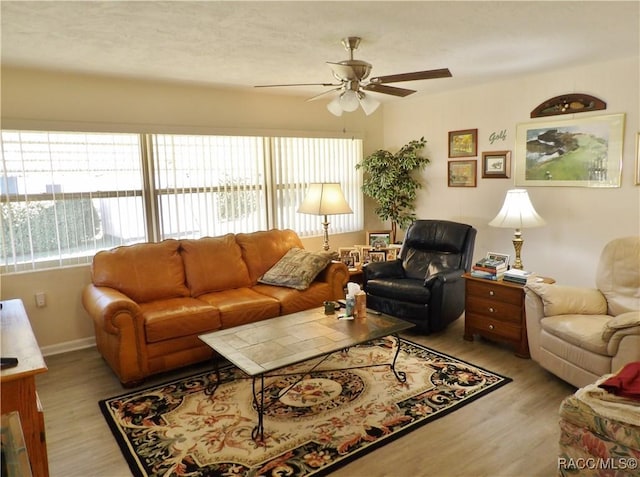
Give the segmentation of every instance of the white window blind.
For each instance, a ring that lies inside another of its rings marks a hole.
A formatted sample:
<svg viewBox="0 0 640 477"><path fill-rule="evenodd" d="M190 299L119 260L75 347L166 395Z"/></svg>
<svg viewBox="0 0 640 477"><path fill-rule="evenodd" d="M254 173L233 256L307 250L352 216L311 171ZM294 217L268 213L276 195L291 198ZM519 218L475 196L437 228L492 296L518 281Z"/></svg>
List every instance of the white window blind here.
<svg viewBox="0 0 640 477"><path fill-rule="evenodd" d="M276 201L275 212L275 227L280 228L292 228L301 236L316 236L324 234L320 219L315 216L297 213L298 208L304 197L309 184L316 182L337 182L341 184L344 195L354 213L328 217L332 233L342 233L361 230L363 226L362 174L355 167L362 157L362 141L355 139L321 138L291 138L282 137L273 139L272 152Z"/></svg>
<svg viewBox="0 0 640 477"><path fill-rule="evenodd" d="M139 136L134 134L118 134L8 131L4 130L1 136L0 205L2 221L0 229L0 249L3 271L17 271L90 262L91 257L99 250L144 239L145 234L142 199L141 153Z"/></svg>
<svg viewBox="0 0 640 477"><path fill-rule="evenodd" d="M0 270L7 272L89 263L97 251L131 243L169 238L194 238L277 228L291 228L301 236L323 235L319 217L297 213L298 208L311 182L339 182L354 214L330 216L332 234L363 229L362 175L355 166L362 158L362 141L349 139L180 135L155 135L20 131L3 130L1 135L0 204Z"/></svg>
<svg viewBox="0 0 640 477"><path fill-rule="evenodd" d="M247 232L264 229L267 225L267 212L265 186L264 139L257 137L153 135L155 191L158 203L161 238L192 238L222 235L228 233Z"/></svg>

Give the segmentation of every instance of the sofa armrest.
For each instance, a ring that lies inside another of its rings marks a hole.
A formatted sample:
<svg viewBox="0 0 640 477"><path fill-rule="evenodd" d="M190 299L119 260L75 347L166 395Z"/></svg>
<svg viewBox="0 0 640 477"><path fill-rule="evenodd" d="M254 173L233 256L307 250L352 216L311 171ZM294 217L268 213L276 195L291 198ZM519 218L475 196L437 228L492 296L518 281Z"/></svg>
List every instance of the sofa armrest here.
<svg viewBox="0 0 640 477"><path fill-rule="evenodd" d="M94 320L98 324L107 332L113 334L117 334L119 329L126 325L126 320L123 320L122 314L129 315L132 319L140 314L140 307L131 299L117 290L107 287L100 287L90 284L84 288L82 296L82 302L85 309Z"/></svg>
<svg viewBox="0 0 640 477"><path fill-rule="evenodd" d="M607 315L607 304L606 299L602 293L596 289L558 285L543 283L528 283L526 286L527 291L533 292L541 298L543 305L544 316L552 316L570 314L603 315Z"/></svg>
<svg viewBox="0 0 640 477"><path fill-rule="evenodd" d="M365 285L368 280L380 278L403 278L405 275L401 259L382 262L373 262L368 264L363 267L363 277Z"/></svg>
<svg viewBox="0 0 640 477"><path fill-rule="evenodd" d="M333 299L336 300L344 298L344 289L349 279L349 271L347 266L343 262L331 261L318 275L314 281L327 282L330 286L332 291Z"/></svg>
<svg viewBox="0 0 640 477"><path fill-rule="evenodd" d="M462 277L465 271L460 269L455 269L451 270L446 270L438 272L428 276L425 280L424 284L426 287L431 289L437 282L446 283L453 283L459 280L462 280Z"/></svg>
<svg viewBox="0 0 640 477"><path fill-rule="evenodd" d="M104 358L118 376L121 382L126 385L134 383L147 375L147 361L143 319L138 304L122 293L112 288L106 287L98 287L90 283L83 289L82 302L85 309L93 320L97 347Z"/></svg>

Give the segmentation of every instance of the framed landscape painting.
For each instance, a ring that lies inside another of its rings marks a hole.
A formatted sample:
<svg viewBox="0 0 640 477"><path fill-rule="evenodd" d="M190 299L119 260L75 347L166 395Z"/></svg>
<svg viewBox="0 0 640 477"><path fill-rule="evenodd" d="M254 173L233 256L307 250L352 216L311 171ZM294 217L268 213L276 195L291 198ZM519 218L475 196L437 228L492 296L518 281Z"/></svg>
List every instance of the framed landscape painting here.
<svg viewBox="0 0 640 477"><path fill-rule="evenodd" d="M449 158L468 157L472 157L477 155L477 129L468 129L464 130L450 131L448 139L449 141L449 145L448 152Z"/></svg>
<svg viewBox="0 0 640 477"><path fill-rule="evenodd" d="M568 120L518 124L516 133L515 186L563 186L586 187L620 187L625 114L615 114Z"/></svg>

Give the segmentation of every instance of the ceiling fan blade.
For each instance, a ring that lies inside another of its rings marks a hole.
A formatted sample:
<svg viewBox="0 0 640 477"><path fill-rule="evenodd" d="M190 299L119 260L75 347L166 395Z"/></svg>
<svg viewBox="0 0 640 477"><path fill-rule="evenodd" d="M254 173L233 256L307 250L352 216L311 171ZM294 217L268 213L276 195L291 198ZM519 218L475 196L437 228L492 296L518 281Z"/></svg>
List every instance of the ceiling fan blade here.
<svg viewBox="0 0 640 477"><path fill-rule="evenodd" d="M362 87L362 89L379 93L392 95L402 97L404 97L416 92L415 90L406 89L389 86L381 84L374 83L370 83Z"/></svg>
<svg viewBox="0 0 640 477"><path fill-rule="evenodd" d="M327 62L327 64L331 69L335 77L338 79L346 81L353 81L358 79L355 70L351 66L339 63Z"/></svg>
<svg viewBox="0 0 640 477"><path fill-rule="evenodd" d="M341 84L325 83L296 83L292 84L284 84L262 85L256 85L253 87L258 88L279 87L302 86L323 86L327 87L332 86L341 86Z"/></svg>
<svg viewBox="0 0 640 477"><path fill-rule="evenodd" d="M447 67L442 69L428 70L424 71L400 74L381 76L370 79L370 82L378 84L420 80L441 78L453 76Z"/></svg>
<svg viewBox="0 0 640 477"><path fill-rule="evenodd" d="M330 90L326 91L307 99L306 101L308 102L313 101L325 95L333 92L338 91L342 89L342 87L337 87L339 88L334 88Z"/></svg>

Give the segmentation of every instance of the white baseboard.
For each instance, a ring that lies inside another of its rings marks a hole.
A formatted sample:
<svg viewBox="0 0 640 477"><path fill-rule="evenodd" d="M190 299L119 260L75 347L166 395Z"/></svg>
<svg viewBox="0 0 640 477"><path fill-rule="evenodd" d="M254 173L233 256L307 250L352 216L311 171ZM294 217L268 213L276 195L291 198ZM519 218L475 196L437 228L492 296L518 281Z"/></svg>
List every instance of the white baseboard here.
<svg viewBox="0 0 640 477"><path fill-rule="evenodd" d="M77 340L70 341L58 344L47 346L41 348L41 353L45 356L49 356L68 352L77 350L96 346L95 337L90 337Z"/></svg>

